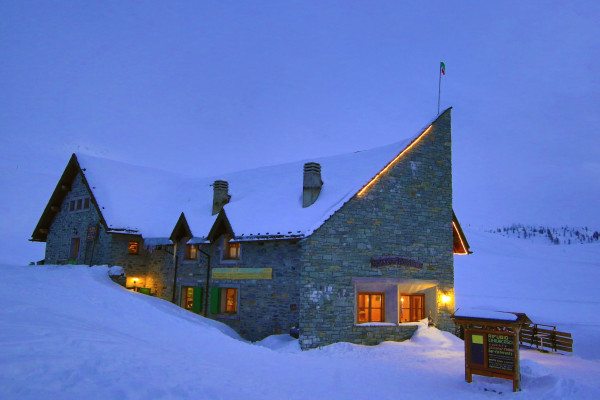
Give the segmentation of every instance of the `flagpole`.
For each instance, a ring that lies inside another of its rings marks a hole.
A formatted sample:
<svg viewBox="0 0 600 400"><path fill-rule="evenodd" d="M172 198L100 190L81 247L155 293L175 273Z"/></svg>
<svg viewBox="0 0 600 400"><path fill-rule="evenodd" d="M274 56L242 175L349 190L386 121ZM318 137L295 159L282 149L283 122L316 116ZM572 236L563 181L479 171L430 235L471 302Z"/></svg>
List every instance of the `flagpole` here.
<svg viewBox="0 0 600 400"><path fill-rule="evenodd" d="M438 94L438 116L440 112L440 106L441 88L441 82L442 68L440 63L439 73L439 77Z"/></svg>

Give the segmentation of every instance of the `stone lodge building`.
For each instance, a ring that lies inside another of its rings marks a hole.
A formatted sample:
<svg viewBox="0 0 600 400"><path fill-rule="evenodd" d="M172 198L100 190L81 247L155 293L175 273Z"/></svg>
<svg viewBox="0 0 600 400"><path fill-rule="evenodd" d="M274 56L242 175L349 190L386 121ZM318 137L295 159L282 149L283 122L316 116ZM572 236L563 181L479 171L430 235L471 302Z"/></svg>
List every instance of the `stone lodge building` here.
<svg viewBox="0 0 600 400"><path fill-rule="evenodd" d="M46 242L45 264L71 263L121 265L125 270L127 288L164 299L194 312L230 325L244 338L255 341L272 334L289 332L292 327L298 327L303 350L342 341L369 345L388 340L405 340L416 330L415 322L430 316L438 328L453 332L454 290L453 255L469 253L469 247L452 208L451 129L451 109L447 109L419 134L409 139L376 149L255 169L211 178L172 173L73 153L34 231L31 240Z"/></svg>

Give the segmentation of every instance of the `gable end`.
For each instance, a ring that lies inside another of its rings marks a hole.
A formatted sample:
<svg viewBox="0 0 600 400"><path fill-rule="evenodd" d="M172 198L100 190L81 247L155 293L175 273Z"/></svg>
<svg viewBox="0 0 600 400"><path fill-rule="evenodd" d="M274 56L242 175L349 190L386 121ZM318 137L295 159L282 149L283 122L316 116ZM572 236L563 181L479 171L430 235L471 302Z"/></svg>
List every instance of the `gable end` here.
<svg viewBox="0 0 600 400"><path fill-rule="evenodd" d="M74 181L78 174L81 173L82 179L90 196L91 203L96 209L105 228L107 227L105 220L97 204L96 200L92 191L88 184L86 177L78 162L76 155L73 153L50 198L31 236L30 241L46 242L50 227L56 215L61 210L61 205L69 192Z"/></svg>

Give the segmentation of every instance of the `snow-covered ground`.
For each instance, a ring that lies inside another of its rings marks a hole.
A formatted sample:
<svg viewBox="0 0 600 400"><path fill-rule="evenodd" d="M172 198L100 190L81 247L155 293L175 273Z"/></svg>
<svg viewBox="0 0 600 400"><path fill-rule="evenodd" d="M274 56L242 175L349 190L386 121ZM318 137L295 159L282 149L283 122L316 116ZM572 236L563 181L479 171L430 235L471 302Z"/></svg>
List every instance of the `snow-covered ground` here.
<svg viewBox="0 0 600 400"><path fill-rule="evenodd" d="M464 382L464 354L462 341L447 333L422 325L411 340L401 343L389 342L370 347L341 343L301 353L296 340L284 335L270 337L256 344L244 342L229 328L191 313L162 300L127 291L108 280L107 267L63 266L0 266L0 399L332 399L487 399L501 392L506 396L523 399L600 399L600 352L594 347L599 344L600 324L595 320L600 310L600 297L595 289L600 277L600 245L557 246L537 244L466 230L475 255L456 258L457 307L526 312L535 322L551 324L574 335L575 351L574 355L546 354L531 350L521 350L522 393L511 393L512 382L475 376L472 385Z"/></svg>

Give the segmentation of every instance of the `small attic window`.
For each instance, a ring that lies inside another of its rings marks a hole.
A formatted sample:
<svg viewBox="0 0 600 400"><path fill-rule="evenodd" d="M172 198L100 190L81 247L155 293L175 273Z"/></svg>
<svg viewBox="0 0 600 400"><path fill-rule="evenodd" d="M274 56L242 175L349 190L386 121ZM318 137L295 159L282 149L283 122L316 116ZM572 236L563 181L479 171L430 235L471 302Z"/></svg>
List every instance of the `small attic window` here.
<svg viewBox="0 0 600 400"><path fill-rule="evenodd" d="M230 242L231 238L227 236L224 238L223 255L223 259L228 260L239 260L240 256L240 243L232 243Z"/></svg>
<svg viewBox="0 0 600 400"><path fill-rule="evenodd" d="M69 212L78 212L82 211L89 210L90 206L90 198L86 196L87 197L83 197L75 198L69 201Z"/></svg>

